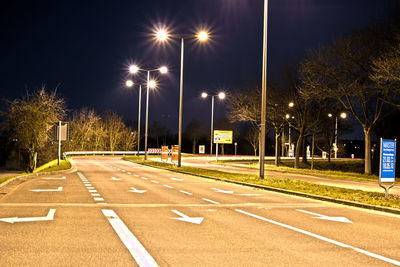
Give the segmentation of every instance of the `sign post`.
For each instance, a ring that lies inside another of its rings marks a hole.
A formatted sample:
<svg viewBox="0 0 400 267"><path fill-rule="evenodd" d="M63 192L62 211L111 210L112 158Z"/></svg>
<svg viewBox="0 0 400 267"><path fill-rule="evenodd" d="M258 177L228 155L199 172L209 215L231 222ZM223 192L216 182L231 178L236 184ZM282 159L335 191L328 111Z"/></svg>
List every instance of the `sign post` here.
<svg viewBox="0 0 400 267"><path fill-rule="evenodd" d="M380 158L379 181L379 186L385 190L385 200L388 196L388 190L395 185L395 172L396 150L396 140L387 140L380 138L380 145L381 148L380 153ZM382 183L393 183L386 188L382 184Z"/></svg>
<svg viewBox="0 0 400 267"><path fill-rule="evenodd" d="M61 141L65 141L68 140L68 123L62 123L60 120L57 124L56 129L56 139L58 142L58 166L60 165L61 155Z"/></svg>
<svg viewBox="0 0 400 267"><path fill-rule="evenodd" d="M216 145L216 162L218 162L218 144L232 144L232 141L233 131L215 130L214 131L214 139L213 137L214 142Z"/></svg>

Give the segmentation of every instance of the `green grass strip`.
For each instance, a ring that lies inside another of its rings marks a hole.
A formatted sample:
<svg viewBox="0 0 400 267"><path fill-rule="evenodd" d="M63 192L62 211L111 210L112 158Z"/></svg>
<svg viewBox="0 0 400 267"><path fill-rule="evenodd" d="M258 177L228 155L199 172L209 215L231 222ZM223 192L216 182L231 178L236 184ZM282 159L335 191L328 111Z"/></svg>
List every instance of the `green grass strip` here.
<svg viewBox="0 0 400 267"><path fill-rule="evenodd" d="M389 195L388 199L385 199L385 194L360 190L349 189L331 186L321 185L299 180L295 180L286 178L275 178L267 177L264 179L260 179L257 175L233 173L185 166L178 167L167 163L157 162L148 160L144 161L142 157L125 157L124 159L149 166L196 175L208 177L216 179L237 181L238 182L269 187L291 191L304 193L312 195L326 197L337 200L341 200L384 207L396 208L400 208L400 196L394 195Z"/></svg>

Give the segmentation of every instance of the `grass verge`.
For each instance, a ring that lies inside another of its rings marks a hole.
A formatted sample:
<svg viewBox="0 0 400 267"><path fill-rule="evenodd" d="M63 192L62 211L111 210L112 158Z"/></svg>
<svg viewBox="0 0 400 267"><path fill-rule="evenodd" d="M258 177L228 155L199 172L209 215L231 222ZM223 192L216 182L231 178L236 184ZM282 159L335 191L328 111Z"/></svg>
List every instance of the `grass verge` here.
<svg viewBox="0 0 400 267"><path fill-rule="evenodd" d="M60 165L59 167L56 160L54 160L44 164L33 171L33 174L47 172L51 172L55 171L66 170L71 168L71 165L68 159L66 160L61 160ZM0 185L5 182L9 180L18 176L32 174L32 173L23 172L23 173L18 174L16 175L8 176L0 178Z"/></svg>
<svg viewBox="0 0 400 267"><path fill-rule="evenodd" d="M223 180L229 180L256 185L258 185L280 189L291 191L298 192L340 200L349 201L377 206L395 208L400 208L400 196L389 195L387 201L384 194L359 190L348 189L337 187L321 185L303 181L284 178L269 178L261 179L256 175L232 173L225 172L214 170L210 170L185 166L177 167L173 165L166 163L151 161L144 161L142 157L125 157L124 159L149 166L161 168L174 171L181 172Z"/></svg>

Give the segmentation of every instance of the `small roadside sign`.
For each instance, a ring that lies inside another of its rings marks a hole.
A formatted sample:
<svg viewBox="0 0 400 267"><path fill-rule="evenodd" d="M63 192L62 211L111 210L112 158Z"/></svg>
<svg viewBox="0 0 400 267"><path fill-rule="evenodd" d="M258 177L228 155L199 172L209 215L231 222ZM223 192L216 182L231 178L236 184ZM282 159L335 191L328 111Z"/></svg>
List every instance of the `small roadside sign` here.
<svg viewBox="0 0 400 267"><path fill-rule="evenodd" d="M213 137L214 143L219 144L232 144L232 141L233 131L215 130L214 131L214 139Z"/></svg>
<svg viewBox="0 0 400 267"><path fill-rule="evenodd" d="M199 154L204 154L205 152L205 145L199 145Z"/></svg>
<svg viewBox="0 0 400 267"><path fill-rule="evenodd" d="M395 175L396 153L396 140L387 140L380 138L380 148L381 148L380 152L379 181L379 186L385 190L385 198L387 198L389 189L394 186L395 182ZM388 188L384 187L381 183L392 183Z"/></svg>

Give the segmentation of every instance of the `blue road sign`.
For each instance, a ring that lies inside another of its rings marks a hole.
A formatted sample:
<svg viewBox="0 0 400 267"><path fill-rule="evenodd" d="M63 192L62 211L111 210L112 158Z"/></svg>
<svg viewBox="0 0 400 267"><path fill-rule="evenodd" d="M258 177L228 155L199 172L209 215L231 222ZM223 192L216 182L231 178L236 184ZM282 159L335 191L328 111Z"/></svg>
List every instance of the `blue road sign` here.
<svg viewBox="0 0 400 267"><path fill-rule="evenodd" d="M381 183L382 182L395 182L395 172L396 150L396 140L387 140L381 139L381 143L380 164L380 170L379 175Z"/></svg>

